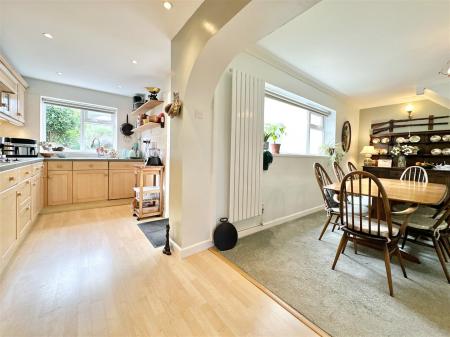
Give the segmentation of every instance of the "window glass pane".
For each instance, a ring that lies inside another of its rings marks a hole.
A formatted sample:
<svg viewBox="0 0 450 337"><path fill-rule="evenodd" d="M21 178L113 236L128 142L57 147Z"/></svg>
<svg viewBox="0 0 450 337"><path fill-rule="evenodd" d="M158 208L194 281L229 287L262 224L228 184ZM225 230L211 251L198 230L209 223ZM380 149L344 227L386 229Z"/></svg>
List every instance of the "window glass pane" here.
<svg viewBox="0 0 450 337"><path fill-rule="evenodd" d="M291 104L267 97L265 98L264 117L264 124L283 124L286 128L286 134L277 142L282 144L280 149L280 153L289 154L303 154L307 153L307 148L308 111L297 106ZM269 140L272 144L273 140L269 139Z"/></svg>
<svg viewBox="0 0 450 337"><path fill-rule="evenodd" d="M324 133L323 135L323 130L319 130L311 128L310 131L310 153L319 155L321 153L320 148L323 143L323 139Z"/></svg>
<svg viewBox="0 0 450 337"><path fill-rule="evenodd" d="M310 122L311 124L319 127L323 127L323 116L315 113L311 112Z"/></svg>
<svg viewBox="0 0 450 337"><path fill-rule="evenodd" d="M46 121L46 138L47 142L55 143L61 145L70 150L80 150L81 111L82 110L55 105L47 104L45 105Z"/></svg>
<svg viewBox="0 0 450 337"><path fill-rule="evenodd" d="M86 111L86 120L87 120L91 122L104 123L111 123L113 115L108 113L99 112L93 111Z"/></svg>
<svg viewBox="0 0 450 337"><path fill-rule="evenodd" d="M102 146L109 149L113 149L113 133L112 126L107 124L101 124L97 123L85 122L84 125L84 143L86 147L85 151L95 151L96 147Z"/></svg>

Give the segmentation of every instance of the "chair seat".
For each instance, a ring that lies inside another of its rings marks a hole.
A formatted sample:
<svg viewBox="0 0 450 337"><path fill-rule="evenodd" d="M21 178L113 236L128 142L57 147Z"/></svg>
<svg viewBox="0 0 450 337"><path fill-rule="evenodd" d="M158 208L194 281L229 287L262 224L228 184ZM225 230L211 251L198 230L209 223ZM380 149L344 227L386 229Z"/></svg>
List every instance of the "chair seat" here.
<svg viewBox="0 0 450 337"><path fill-rule="evenodd" d="M350 230L357 232L362 232L369 235L369 223L368 219L364 218L362 220L362 229L360 229L360 225L359 220L358 218L355 218L355 222L354 227L352 225L346 226L348 225L344 226ZM380 221L380 236L382 236L388 238L389 236L389 232L387 223L384 221ZM371 231L370 233L373 235L378 235L378 224L376 219L371 219ZM396 225L392 224L392 236L397 236L399 232L399 228ZM345 217L344 220L346 220Z"/></svg>
<svg viewBox="0 0 450 337"><path fill-rule="evenodd" d="M435 211L435 210L429 207L425 206L420 206L417 211L413 213L409 219L408 223L408 227L417 229L422 230L428 230L432 231L434 226L436 223L437 219L433 219L432 217ZM444 220L438 227L439 230L444 230L448 225ZM393 217L393 221L397 223L401 223L402 221L400 217Z"/></svg>
<svg viewBox="0 0 450 337"><path fill-rule="evenodd" d="M364 205L362 205L361 212L362 210L361 214L365 215L368 214L368 207ZM359 205L354 204L354 210L355 214L359 214L360 209ZM339 207L334 207L330 209L332 210L331 211L335 213L340 213L340 211ZM350 214L351 212L351 205L348 206L349 212ZM344 215L345 213L345 208L344 210Z"/></svg>

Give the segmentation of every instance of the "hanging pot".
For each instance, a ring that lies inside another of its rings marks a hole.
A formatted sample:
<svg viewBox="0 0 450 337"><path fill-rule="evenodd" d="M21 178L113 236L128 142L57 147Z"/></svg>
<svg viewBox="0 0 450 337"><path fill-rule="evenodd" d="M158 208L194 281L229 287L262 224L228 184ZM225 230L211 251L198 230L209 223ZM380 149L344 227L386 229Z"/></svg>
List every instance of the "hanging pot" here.
<svg viewBox="0 0 450 337"><path fill-rule="evenodd" d="M134 132L132 131L133 127L133 125L128 122L128 115L127 113L126 119L126 123L124 123L122 124L120 129L122 134L126 136L131 136Z"/></svg>

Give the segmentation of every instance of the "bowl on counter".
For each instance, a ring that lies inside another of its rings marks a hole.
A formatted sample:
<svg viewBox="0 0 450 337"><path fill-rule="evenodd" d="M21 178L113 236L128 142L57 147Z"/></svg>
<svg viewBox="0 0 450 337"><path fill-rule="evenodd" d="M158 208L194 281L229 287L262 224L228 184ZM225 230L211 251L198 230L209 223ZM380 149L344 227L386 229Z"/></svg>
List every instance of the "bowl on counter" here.
<svg viewBox="0 0 450 337"><path fill-rule="evenodd" d="M41 151L43 152L39 152L41 153L39 154L45 158L49 158L53 156L55 154L52 152L47 152Z"/></svg>

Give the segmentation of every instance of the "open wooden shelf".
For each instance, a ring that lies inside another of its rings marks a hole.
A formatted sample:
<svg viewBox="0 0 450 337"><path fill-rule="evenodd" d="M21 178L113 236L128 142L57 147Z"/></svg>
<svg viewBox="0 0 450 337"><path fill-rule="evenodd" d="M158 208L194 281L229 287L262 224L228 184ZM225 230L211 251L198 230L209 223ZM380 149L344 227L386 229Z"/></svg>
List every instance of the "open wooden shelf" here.
<svg viewBox="0 0 450 337"><path fill-rule="evenodd" d="M141 132L145 130L154 128L161 127L161 123L149 122L145 124L133 129L132 131L135 132Z"/></svg>
<svg viewBox="0 0 450 337"><path fill-rule="evenodd" d="M142 114L164 103L164 101L156 100L149 100L137 109L131 112L131 115L134 116Z"/></svg>

